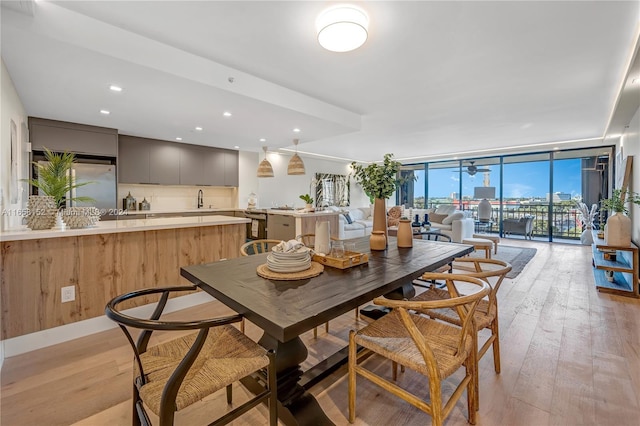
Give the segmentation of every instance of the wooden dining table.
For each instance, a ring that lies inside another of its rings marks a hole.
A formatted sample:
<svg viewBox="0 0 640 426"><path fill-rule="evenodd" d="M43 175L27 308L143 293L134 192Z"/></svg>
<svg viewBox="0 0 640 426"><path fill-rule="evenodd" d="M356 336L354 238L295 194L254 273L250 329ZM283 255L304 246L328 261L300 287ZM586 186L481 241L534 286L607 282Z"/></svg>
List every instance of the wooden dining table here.
<svg viewBox="0 0 640 426"><path fill-rule="evenodd" d="M471 245L415 240L412 248L398 248L395 237L389 237L388 248L382 251L370 251L368 236L347 241L356 243L356 251L369 254L368 263L345 269L339 269L325 266L323 273L316 277L293 281L279 281L262 278L256 272L259 265L266 263L266 254L262 254L203 264L181 267L181 275L200 288L249 320L264 331L259 343L266 348L275 350L280 420L287 425L333 425L315 399L307 390L346 360L346 347L305 372L301 367L309 352L300 338L301 334L356 308L378 296L403 297L402 288L412 290L411 282L423 274L450 263L456 258L474 251ZM241 382L252 391L258 391L256 382L249 377Z"/></svg>

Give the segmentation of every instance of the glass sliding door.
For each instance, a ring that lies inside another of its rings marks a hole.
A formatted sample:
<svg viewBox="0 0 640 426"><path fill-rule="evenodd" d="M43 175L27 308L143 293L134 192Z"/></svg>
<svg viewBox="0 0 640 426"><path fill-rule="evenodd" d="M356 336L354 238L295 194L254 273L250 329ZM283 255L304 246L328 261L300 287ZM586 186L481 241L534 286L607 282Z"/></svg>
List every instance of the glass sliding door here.
<svg viewBox="0 0 640 426"><path fill-rule="evenodd" d="M447 162L429 163L427 177L427 207L429 208L449 204L453 204L458 208L462 208L460 195L461 187L461 170L459 161L449 161Z"/></svg>
<svg viewBox="0 0 640 426"><path fill-rule="evenodd" d="M593 148L587 149L553 152L553 167L552 216L551 223L552 235L553 239L579 240L584 228L577 209L577 203L584 202L590 209L592 204L597 203L608 194L608 183L609 165L611 148ZM599 223L596 216L596 227Z"/></svg>
<svg viewBox="0 0 640 426"><path fill-rule="evenodd" d="M471 210L474 218L479 222L483 231L497 231L499 227L497 226L498 222L500 207L500 194L501 190L500 179L500 157L494 158L486 158L462 161L461 174L461 200L464 210Z"/></svg>
<svg viewBox="0 0 640 426"><path fill-rule="evenodd" d="M545 153L508 156L503 158L503 174L502 219L518 219L528 216L533 216L533 237L550 239L550 231L549 233L551 205L550 166L550 153Z"/></svg>
<svg viewBox="0 0 640 426"><path fill-rule="evenodd" d="M414 165L405 165L400 168L400 186L397 195L396 204L404 206L406 208L425 208L426 196L426 169L427 165L424 163Z"/></svg>

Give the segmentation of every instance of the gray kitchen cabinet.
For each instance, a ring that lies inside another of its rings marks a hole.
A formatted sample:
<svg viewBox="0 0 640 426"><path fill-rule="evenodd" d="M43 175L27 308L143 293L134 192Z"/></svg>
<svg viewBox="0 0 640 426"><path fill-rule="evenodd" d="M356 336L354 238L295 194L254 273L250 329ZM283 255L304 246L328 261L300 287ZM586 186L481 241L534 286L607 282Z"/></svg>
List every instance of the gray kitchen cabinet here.
<svg viewBox="0 0 640 426"><path fill-rule="evenodd" d="M225 186L225 163L224 150L216 148L208 148L204 157L204 170L205 180L208 185L217 186Z"/></svg>
<svg viewBox="0 0 640 426"><path fill-rule="evenodd" d="M239 184L239 157L237 151L228 150L224 150L225 165L224 170L225 170L224 175L224 185L237 187Z"/></svg>
<svg viewBox="0 0 640 426"><path fill-rule="evenodd" d="M238 151L195 145L184 144L160 140L121 135L119 135L119 151L118 162L120 183L145 183L171 185L213 186L238 186Z"/></svg>
<svg viewBox="0 0 640 426"><path fill-rule="evenodd" d="M151 144L149 139L120 135L119 138L119 152L117 161L118 167L118 181L121 183L132 183L136 184L141 183L145 184L150 182L150 150Z"/></svg>
<svg viewBox="0 0 640 426"><path fill-rule="evenodd" d="M152 143L149 156L150 160L149 172L149 176L150 183L154 184L175 185L180 184L180 149L179 144L157 140Z"/></svg>
<svg viewBox="0 0 640 426"><path fill-rule="evenodd" d="M291 216L276 214L268 214L267 223L267 238L271 239L287 241L295 238L295 218Z"/></svg>
<svg viewBox="0 0 640 426"><path fill-rule="evenodd" d="M81 154L116 157L118 153L118 134L116 129L85 125L74 123L33 117L29 117L29 136L33 151L43 151L45 147L52 151L62 152L66 151Z"/></svg>
<svg viewBox="0 0 640 426"><path fill-rule="evenodd" d="M190 145L183 145L180 150L180 178L179 180L181 185L194 185L199 186L208 184L204 174L205 150L201 146Z"/></svg>

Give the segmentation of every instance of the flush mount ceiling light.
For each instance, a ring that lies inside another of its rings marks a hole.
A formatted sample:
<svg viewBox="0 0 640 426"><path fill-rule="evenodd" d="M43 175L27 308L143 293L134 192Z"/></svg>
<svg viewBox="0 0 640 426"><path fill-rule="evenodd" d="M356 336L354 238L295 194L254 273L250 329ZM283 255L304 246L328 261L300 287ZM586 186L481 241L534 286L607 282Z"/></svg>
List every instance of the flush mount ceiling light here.
<svg viewBox="0 0 640 426"><path fill-rule="evenodd" d="M316 21L316 27L319 44L326 49L335 52L347 52L356 49L364 44L368 36L368 28L369 20L367 15L363 10L351 5L340 5L328 9L319 15Z"/></svg>
<svg viewBox="0 0 640 426"><path fill-rule="evenodd" d="M290 160L288 165L287 174L290 175L305 175L305 168L303 160L299 156L297 152L297 146L299 142L299 139L294 139L293 142L296 149L295 153Z"/></svg>
<svg viewBox="0 0 640 426"><path fill-rule="evenodd" d="M267 147L263 145L263 149L265 156L265 157L262 162L260 162L257 172L257 177L261 178L270 177L274 177L274 174L273 169L271 164L267 159L266 154L267 156Z"/></svg>

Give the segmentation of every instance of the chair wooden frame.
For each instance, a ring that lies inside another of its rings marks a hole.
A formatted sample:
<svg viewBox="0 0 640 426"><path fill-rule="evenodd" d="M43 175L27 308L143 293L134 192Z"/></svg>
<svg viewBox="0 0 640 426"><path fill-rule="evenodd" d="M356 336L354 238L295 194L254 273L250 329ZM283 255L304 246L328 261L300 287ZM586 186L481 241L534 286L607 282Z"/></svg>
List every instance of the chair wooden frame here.
<svg viewBox="0 0 640 426"><path fill-rule="evenodd" d="M425 274L427 280L444 280L450 295L449 299L421 302L380 298L373 299L375 304L393 308L392 312L356 332L351 329L349 339L348 414L350 424L355 421L356 376L361 375L377 385L431 415L434 425L441 426L466 388L467 391L468 421L474 425L476 421L476 400L477 354L473 345L473 337L476 332L474 313L479 301L491 292L489 285L481 280L463 275L444 273ZM399 364L412 369L426 376L429 383L431 404L365 368L363 362L372 352L392 360L394 368ZM459 315L462 328L409 312L442 308L455 310ZM466 373L447 402L443 404L441 389L442 381L464 365ZM477 291L468 295L460 295L456 287L456 282L463 282L480 287ZM394 351L394 346L411 349ZM419 355L410 346L408 342L412 342ZM358 351L360 345L363 350Z"/></svg>
<svg viewBox="0 0 640 426"><path fill-rule="evenodd" d="M495 259L465 257L456 259L453 263L453 273L462 274L483 280L491 287L487 299L480 300L474 315L477 329L474 339L474 346L478 354L477 359L479 360L485 355L489 348L493 347L494 371L499 374L501 370L500 355L500 348L497 293L506 275L511 271L512 267L509 263ZM446 310L424 309L417 311L428 316L460 326L461 324L454 311L450 309ZM440 300L450 298L449 293L443 289L432 287L411 299L415 301ZM484 328L490 329L491 334L479 350L478 333ZM479 395L479 383L476 383L476 395ZM496 279L493 284L490 279Z"/></svg>
<svg viewBox="0 0 640 426"><path fill-rule="evenodd" d="M200 351L206 346L216 345L220 347L240 345L238 350L251 359L243 358L246 365L237 372L228 372L222 367L215 371L219 373L216 385L202 390L197 396L200 399L226 386L227 404L232 404L232 383L238 380L234 375L256 373L265 385L264 391L215 420L211 425L219 425L226 424L263 402L269 402L269 423L273 426L277 425L277 391L275 367L275 355L273 351L268 351L239 333L236 328L230 325L241 320L241 314L217 318L193 321L168 321L160 319L171 293L194 291L196 287L190 286L171 287L144 289L117 296L106 305L105 312L106 316L118 324L125 335L134 353L134 371L132 425L152 425L144 405L158 414L160 426L172 425L176 411L197 402L192 394L178 405L181 387L190 381L188 374L197 361L202 364L206 358L208 365L215 363L215 359L209 358L207 353ZM137 298L145 298L159 294L161 295L149 319L138 318L125 314L118 310L118 304ZM145 365L145 357L148 350L160 348L167 353L172 353L177 357L152 365ZM148 348L153 331L179 332L181 337ZM154 404L150 405L141 395L144 386L154 382L163 384L161 396L154 392ZM181 360L164 383L157 372L169 369L181 356ZM135 343L129 328L142 330ZM209 332L216 328L218 340ZM190 330L195 332L185 338L184 332ZM194 341L189 345L192 335Z"/></svg>
<svg viewBox="0 0 640 426"><path fill-rule="evenodd" d="M245 243L240 247L240 254L243 256L248 256L253 254L268 253L271 248L277 244L281 243L281 240L269 239L261 239L257 240L253 240ZM252 253L248 252L251 248Z"/></svg>

